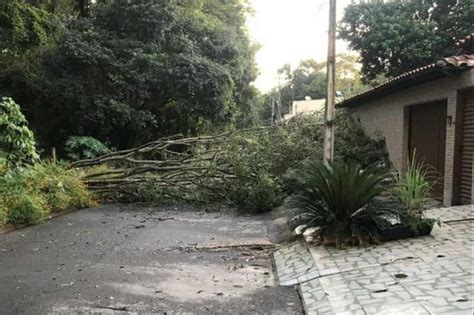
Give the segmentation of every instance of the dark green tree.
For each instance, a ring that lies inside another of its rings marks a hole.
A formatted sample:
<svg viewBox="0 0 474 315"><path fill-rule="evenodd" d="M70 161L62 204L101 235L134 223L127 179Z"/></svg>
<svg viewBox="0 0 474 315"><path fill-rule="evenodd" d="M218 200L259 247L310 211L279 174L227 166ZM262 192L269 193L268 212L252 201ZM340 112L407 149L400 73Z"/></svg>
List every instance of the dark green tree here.
<svg viewBox="0 0 474 315"><path fill-rule="evenodd" d="M56 30L58 26L57 21L54 17L45 11L20 2L16 0L1 0L0 5L0 61L23 54L29 50L42 46L48 45L52 39L52 35Z"/></svg>
<svg viewBox="0 0 474 315"><path fill-rule="evenodd" d="M415 68L429 64L444 56L452 55L455 51L454 44L459 39L474 32L474 2L470 0L416 0L412 1L403 1L363 3L349 6L346 10L339 30L340 38L348 41L351 48L359 53L362 65L363 78L365 82L372 82L379 76L393 77Z"/></svg>
<svg viewBox="0 0 474 315"><path fill-rule="evenodd" d="M89 12L92 16L72 21L58 41L57 47L42 54L41 63L34 76L25 77L21 71L4 79L4 89L24 105L28 117L45 147L55 146L61 147L69 136L91 136L119 148L133 146L158 137L177 133L194 134L243 122L251 112L250 106L255 94L249 83L255 79L254 49L249 42L245 28L245 7L239 0L187 2L168 0L118 0L94 5Z"/></svg>

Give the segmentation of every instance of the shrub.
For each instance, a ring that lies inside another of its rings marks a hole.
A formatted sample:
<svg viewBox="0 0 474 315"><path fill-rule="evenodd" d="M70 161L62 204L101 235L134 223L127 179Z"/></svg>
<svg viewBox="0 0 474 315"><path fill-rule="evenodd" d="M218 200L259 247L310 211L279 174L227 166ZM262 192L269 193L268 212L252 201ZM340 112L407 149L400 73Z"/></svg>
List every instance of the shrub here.
<svg viewBox="0 0 474 315"><path fill-rule="evenodd" d="M396 207L390 202L378 197L387 189L386 182L390 177L388 172L377 165L373 164L365 168L355 162L327 165L318 161L307 161L299 168L291 171L289 175L297 184L297 192L288 198L287 205L290 210L294 210L298 213L294 219L297 223L310 227L319 229L319 234L325 242L334 242L339 246L345 243L356 243L360 245L366 242L377 242L379 238L379 226L389 225L388 218L401 214L401 209Z"/></svg>
<svg viewBox="0 0 474 315"><path fill-rule="evenodd" d="M4 154L0 150L0 177L2 177L6 175L8 168L6 159Z"/></svg>
<svg viewBox="0 0 474 315"><path fill-rule="evenodd" d="M77 171L68 169L67 165L60 163L46 162L42 162L34 165L28 173L27 178L28 184L30 188L35 194L40 195L45 201L49 211L54 212L72 208L82 208L91 206L94 204L92 196L86 188L81 180L81 176Z"/></svg>
<svg viewBox="0 0 474 315"><path fill-rule="evenodd" d="M104 144L100 141L92 137L83 137L73 136L68 139L66 143L66 152L68 153L68 157L72 160L91 159L105 154L110 152L110 149Z"/></svg>
<svg viewBox="0 0 474 315"><path fill-rule="evenodd" d="M231 204L246 211L259 212L268 211L281 204L285 197L289 188L283 176L290 167L294 167L303 160L309 158L320 158L322 153L319 144L322 136L320 127L316 124L316 120L311 117L303 117L291 121L284 125L277 125L252 131L234 134L219 148L223 153L223 157L232 175L223 183L219 181L206 184L221 189L222 193Z"/></svg>
<svg viewBox="0 0 474 315"><path fill-rule="evenodd" d="M2 97L0 100L0 146L4 152L6 161L9 166L14 167L27 164L31 164L39 159L36 149L33 132L28 128L28 124L18 105L10 98Z"/></svg>
<svg viewBox="0 0 474 315"><path fill-rule="evenodd" d="M4 226L7 220L7 210L6 205L2 203L1 205L0 203L0 228ZM1 198L0 201L2 201Z"/></svg>
<svg viewBox="0 0 474 315"><path fill-rule="evenodd" d="M414 154L410 162L409 160L407 171L396 176L396 181L395 192L401 202L412 215L421 215L421 211L425 202L431 197L431 192L433 185L428 181L429 173L429 169L422 162L417 160Z"/></svg>
<svg viewBox="0 0 474 315"><path fill-rule="evenodd" d="M76 171L67 169L66 165L47 162L41 162L32 166L11 171L6 176L0 177L0 205L2 205L0 212L3 212L7 222L14 224L35 224L40 222L43 217L51 212L59 211L72 208L80 208L92 206L94 202L91 194L80 180L80 174Z"/></svg>
<svg viewBox="0 0 474 315"><path fill-rule="evenodd" d="M385 141L382 137L378 136L372 138L367 136L361 124L346 110L341 109L337 111L335 123L336 123L335 134L335 160L345 162L356 161L363 166L367 166L377 162L383 167L390 168L391 164Z"/></svg>
<svg viewBox="0 0 474 315"><path fill-rule="evenodd" d="M281 189L276 179L264 172L251 179L244 182L240 181L239 185L232 185L228 192L228 196L233 204L241 209L254 212L264 212L272 210L276 206L282 203L282 199Z"/></svg>
<svg viewBox="0 0 474 315"><path fill-rule="evenodd" d="M7 222L13 224L19 224L23 225L30 224L37 224L42 222L44 218L45 214L45 210L41 205L41 201L36 200L32 197L25 194L16 194L9 197L8 203L7 218Z"/></svg>

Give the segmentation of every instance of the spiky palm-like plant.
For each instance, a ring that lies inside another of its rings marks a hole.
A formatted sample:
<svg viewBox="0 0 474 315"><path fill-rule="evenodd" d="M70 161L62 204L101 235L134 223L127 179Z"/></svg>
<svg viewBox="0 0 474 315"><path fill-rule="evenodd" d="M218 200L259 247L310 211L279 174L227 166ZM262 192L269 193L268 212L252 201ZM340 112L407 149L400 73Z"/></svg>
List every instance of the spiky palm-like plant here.
<svg viewBox="0 0 474 315"><path fill-rule="evenodd" d="M361 245L365 242L378 242L379 227L388 223L389 218L400 214L400 208L391 202L383 198L378 198L386 189L387 183L390 179L390 174L376 165L371 165L365 168L354 162L343 164L336 164L326 165L318 161L306 161L301 168L292 171L289 175L296 183L298 188L296 193L288 198L287 205L291 210L296 210L297 215L294 219L307 227L315 227L319 229L319 233L323 240L334 240L339 247L345 243L357 243Z"/></svg>

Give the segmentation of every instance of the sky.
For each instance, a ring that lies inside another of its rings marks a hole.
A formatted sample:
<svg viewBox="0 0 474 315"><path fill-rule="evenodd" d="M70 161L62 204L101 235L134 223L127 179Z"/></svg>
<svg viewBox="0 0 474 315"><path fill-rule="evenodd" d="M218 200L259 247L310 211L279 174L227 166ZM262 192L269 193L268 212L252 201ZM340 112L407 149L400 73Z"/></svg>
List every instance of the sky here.
<svg viewBox="0 0 474 315"><path fill-rule="evenodd" d="M261 47L256 57L260 74L254 85L263 92L265 92L278 85L277 70L285 64L290 64L295 68L301 60L313 58L319 61L325 61L327 54L327 36L329 7L328 0L251 0L255 14L247 18L247 25L253 42L259 43ZM350 4L351 0L338 0L338 19L342 18L344 7ZM347 45L341 41L337 41L337 53L347 51Z"/></svg>

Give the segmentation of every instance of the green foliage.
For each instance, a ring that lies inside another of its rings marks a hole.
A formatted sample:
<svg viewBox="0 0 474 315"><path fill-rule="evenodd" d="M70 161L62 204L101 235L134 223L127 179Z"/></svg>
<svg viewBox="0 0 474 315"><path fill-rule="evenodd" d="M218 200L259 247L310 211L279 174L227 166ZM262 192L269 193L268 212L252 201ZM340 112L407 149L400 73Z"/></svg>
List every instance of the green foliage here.
<svg viewBox="0 0 474 315"><path fill-rule="evenodd" d="M389 77L396 76L413 69L435 62L439 58L455 54L454 44L458 38L462 38L474 32L474 2L470 0L431 0L429 1L399 1L366 3L349 6L346 10L339 33L341 38L348 41L351 48L360 53L364 78L366 82L374 81L380 74Z"/></svg>
<svg viewBox="0 0 474 315"><path fill-rule="evenodd" d="M26 180L28 186L33 193L41 196L44 200L49 212L55 212L73 208L82 208L94 205L93 199L91 195L87 190L81 179L80 173L73 170L69 170L65 164L48 162L42 162L34 165L27 175Z"/></svg>
<svg viewBox="0 0 474 315"><path fill-rule="evenodd" d="M430 234L435 224L440 222L434 219L424 218L417 218L417 222L415 227L413 228L415 237L416 236L425 236Z"/></svg>
<svg viewBox="0 0 474 315"><path fill-rule="evenodd" d="M105 154L110 152L110 149L104 144L98 140L94 138L90 137L81 137L73 136L67 140L65 148L69 158L73 160L77 160L94 158Z"/></svg>
<svg viewBox="0 0 474 315"><path fill-rule="evenodd" d="M396 183L395 192L402 204L414 215L420 216L425 202L431 197L431 193L433 186L428 179L430 175L428 167L421 161L417 161L415 154L414 154L411 160L408 164L408 167L406 171L396 176Z"/></svg>
<svg viewBox="0 0 474 315"><path fill-rule="evenodd" d="M7 223L24 225L31 224L38 224L42 222L45 214L43 209L40 204L29 196L23 194L21 195L14 195L9 201L9 205Z"/></svg>
<svg viewBox="0 0 474 315"><path fill-rule="evenodd" d="M0 205L0 228L4 226L7 221L6 208L6 206L4 205Z"/></svg>
<svg viewBox="0 0 474 315"><path fill-rule="evenodd" d="M114 188L110 194L108 189L106 195L107 200L117 200L126 202L143 201L157 202L167 199L175 199L203 203L227 201L232 205L246 211L257 212L268 211L278 206L295 188L295 181L284 176L290 168L298 167L301 162L308 159L315 160L322 160L322 137L323 127L319 116L301 116L282 124L237 131L215 136L204 136L200 138L178 138L173 146L174 155L169 152L144 152L134 155L134 159L144 163L129 165L126 160L119 159L93 167L87 171L89 178L100 182L108 187L111 178L126 178L127 182ZM355 121L345 117L338 126L338 132L341 139L335 146L345 145L349 147L336 150L336 161L351 161L355 160L364 165L370 164L374 159L382 167L387 167L387 163L382 163L388 156L382 141L370 140L363 132L362 127ZM341 118L348 113L340 112ZM356 147L363 144L363 148Z"/></svg>
<svg viewBox="0 0 474 315"><path fill-rule="evenodd" d="M8 170L7 162L5 156L4 158L5 154L1 151L0 152L0 177L1 177L5 176Z"/></svg>
<svg viewBox="0 0 474 315"><path fill-rule="evenodd" d="M80 174L73 170L69 170L66 165L47 162L41 162L32 166L12 171L0 178L0 216L6 217L6 223L17 224L36 224L41 222L48 213L74 208L80 208L92 206L94 203L92 196L87 190L80 179Z"/></svg>
<svg viewBox="0 0 474 315"><path fill-rule="evenodd" d="M71 135L88 135L119 149L132 147L159 137L179 133L188 135L220 129L237 124L241 126L247 124L256 91L250 85L257 75L254 60L255 49L250 43L245 28L245 7L240 0L220 1L207 0L200 3L163 0L144 0L134 1L118 0L92 5L90 17L72 20L58 39L56 46L42 53L33 67L15 67L8 75L0 76L0 88L20 101L42 145L47 148L55 146L61 154L64 144Z"/></svg>
<svg viewBox="0 0 474 315"><path fill-rule="evenodd" d="M33 132L28 128L28 124L18 105L10 98L2 97L0 103L0 149L6 154L5 158L8 164L13 167L20 166L26 164L30 164L36 161L39 157L36 150Z"/></svg>
<svg viewBox="0 0 474 315"><path fill-rule="evenodd" d="M257 213L270 211L275 207L281 204L282 200L281 185L276 178L263 171L249 178L242 175L243 174L238 174L238 178L237 183L231 184L226 190L227 197L231 202L231 204L245 211L253 212Z"/></svg>
<svg viewBox="0 0 474 315"><path fill-rule="evenodd" d="M7 54L15 55L24 53L30 49L49 44L51 40L51 35L57 30L57 23L55 23L55 18L45 11L41 10L17 0L3 0L0 4L0 56Z"/></svg>
<svg viewBox="0 0 474 315"><path fill-rule="evenodd" d="M335 131L335 160L345 162L356 161L363 166L367 166L374 163L378 163L383 167L387 169L391 167L391 164L386 146L385 139L379 136L377 137L371 138L367 136L361 124L347 111L341 108L337 113L335 121L336 126Z"/></svg>
<svg viewBox="0 0 474 315"><path fill-rule="evenodd" d="M266 128L244 133L239 133L231 137L222 149L225 153L225 159L236 177L223 185L219 182L217 186L221 188L230 199L231 203L243 209L254 211L268 211L281 204L285 197L293 191L295 186L293 179L284 177L289 169L297 167L303 160L322 160L322 142L323 126L318 123L320 119L316 116L303 116L292 120L285 124L276 125ZM364 132L362 126L349 116L347 112L339 111L336 129L336 160L346 162L355 161L364 166L377 162L380 167L388 169L390 164L384 140L371 140Z"/></svg>
<svg viewBox="0 0 474 315"><path fill-rule="evenodd" d="M35 7L43 10L63 19L69 19L76 16L81 12L81 8L79 7L81 3L85 4L91 1L83 0L29 0L28 3Z"/></svg>
<svg viewBox="0 0 474 315"><path fill-rule="evenodd" d="M356 163L326 165L318 161L306 161L301 167L290 172L288 176L295 181L298 191L288 199L287 206L299 212L295 220L300 224L304 224L308 227L314 227L319 229L320 236L327 241L332 239L339 246L345 243L357 243L361 245L367 241L378 242L379 227L388 224L387 218L401 213L392 204L388 205L381 199L376 199L387 189L386 183L390 178L390 174L385 170L374 164L364 168L360 164Z"/></svg>

